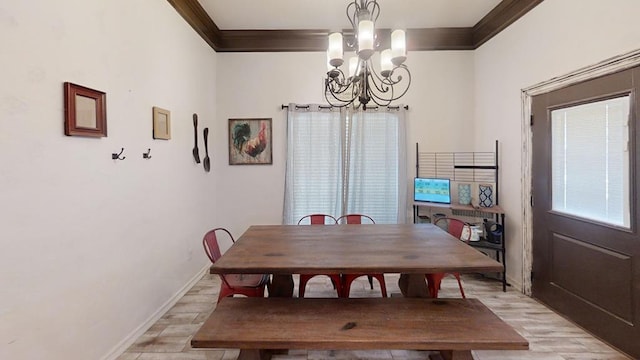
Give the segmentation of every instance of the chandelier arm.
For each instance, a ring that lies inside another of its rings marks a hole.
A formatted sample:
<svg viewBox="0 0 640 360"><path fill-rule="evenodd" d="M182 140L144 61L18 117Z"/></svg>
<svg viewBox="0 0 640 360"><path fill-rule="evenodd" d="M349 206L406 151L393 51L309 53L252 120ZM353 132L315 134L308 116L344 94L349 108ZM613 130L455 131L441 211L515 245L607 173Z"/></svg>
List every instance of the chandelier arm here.
<svg viewBox="0 0 640 360"><path fill-rule="evenodd" d="M352 102L353 102L354 98L342 98L338 96L348 89L349 88L346 88L339 92L336 92L330 90L332 89L325 90L325 97L328 102L333 106L337 106L336 104L344 103L348 104Z"/></svg>
<svg viewBox="0 0 640 360"><path fill-rule="evenodd" d="M380 99L374 96L371 97L371 98L374 103L378 106L382 107L389 106L391 101L391 100L384 99Z"/></svg>
<svg viewBox="0 0 640 360"><path fill-rule="evenodd" d="M349 105L353 102L353 100L349 102L343 101L338 99L339 102L340 100L340 103L337 103L332 100L328 97L327 97L325 93L325 98L327 101L331 106L332 107L340 108L345 107Z"/></svg>
<svg viewBox="0 0 640 360"><path fill-rule="evenodd" d="M334 71L338 74L335 76L329 76L333 82L334 81L337 84L341 86L345 83L345 77L344 73L339 67L335 67L335 68L331 70L331 72L328 72L328 76L332 71L333 73Z"/></svg>
<svg viewBox="0 0 640 360"><path fill-rule="evenodd" d="M400 66L395 66L391 71L387 77L381 77L378 73L374 73L381 85L384 84L384 85L393 86L401 82L403 78L402 78L401 74L397 76L396 80L393 79L394 72L399 68L404 68L404 70L408 72L408 68L404 65L398 65Z"/></svg>
<svg viewBox="0 0 640 360"><path fill-rule="evenodd" d="M344 74L341 69L337 68L334 70L337 71L338 75L333 77L329 77L328 79L325 79L326 84L326 88L333 94L341 94L347 91L350 87L355 82L355 78L346 78Z"/></svg>
<svg viewBox="0 0 640 360"><path fill-rule="evenodd" d="M334 97L339 98L339 94L340 95L346 92L350 87L348 86L340 86L338 83L337 86L330 86L328 90Z"/></svg>
<svg viewBox="0 0 640 360"><path fill-rule="evenodd" d="M411 75L407 67L403 65L397 66L387 78L381 78L375 71L374 74L380 83L379 85L372 77L372 81L378 91L378 93L371 91L372 97L384 102L387 104L383 104L376 102L376 104L384 106L388 105L392 101L396 100L405 95L409 88L411 83ZM395 70L401 70L405 72L407 76L406 78L399 74L394 81L393 74ZM397 92L399 89L402 91ZM398 93L397 96L394 94Z"/></svg>
<svg viewBox="0 0 640 360"><path fill-rule="evenodd" d="M338 68L339 76L332 78L325 79L325 98L329 104L334 107L342 107L351 104L355 99L353 95L351 97L347 97L341 96L348 94L346 93L350 88L353 94L354 83L353 79L345 80L344 75Z"/></svg>
<svg viewBox="0 0 640 360"><path fill-rule="evenodd" d="M376 74L377 79L380 81L380 85L377 89L382 93L386 93L390 88L394 93L398 86L396 85L401 85L403 90L396 96L393 95L389 98L391 101L396 100L403 96L408 90L410 86L411 82L411 73L406 65L402 64L403 65L396 66L389 75L389 76L385 78L381 78ZM402 71L407 75L403 78L402 74L398 75L397 71ZM394 79L394 74L398 76ZM385 99L388 97L384 97Z"/></svg>
<svg viewBox="0 0 640 360"><path fill-rule="evenodd" d="M378 106L386 106L381 103L384 101L386 101L386 99L382 98L377 95L370 89L370 91L369 98Z"/></svg>
<svg viewBox="0 0 640 360"><path fill-rule="evenodd" d="M388 90L388 86L392 86L395 84L386 82L384 78L381 78L379 74L377 72L373 71L372 72L375 77L376 78L372 77L372 81L377 90L382 93L386 93ZM379 80L376 83L375 79ZM384 85L388 85L385 88ZM378 85L378 82L379 82L380 85Z"/></svg>
<svg viewBox="0 0 640 360"><path fill-rule="evenodd" d="M406 73L406 78L398 74L397 79L393 84L395 89L395 85L400 83L404 80L406 81L406 85L402 85L403 90L396 96L390 100L396 100L405 95L410 87L412 78L409 70L406 65L402 64L402 65L395 67L389 77L391 79L396 70L400 70Z"/></svg>
<svg viewBox="0 0 640 360"><path fill-rule="evenodd" d="M357 0L355 0L349 4L346 9L346 14L353 29L354 29L356 35L357 37L357 26L356 21L357 15L359 11L359 5L357 4ZM350 10L353 6L352 14L350 14Z"/></svg>
<svg viewBox="0 0 640 360"><path fill-rule="evenodd" d="M399 70L404 72L410 77L412 76L411 75L407 66L403 64L394 67L388 77L389 81L389 83L394 85L399 83L403 80L403 76L401 75L397 75L397 71ZM394 81L393 77L395 73L397 76L395 80Z"/></svg>
<svg viewBox="0 0 640 360"><path fill-rule="evenodd" d="M340 89L340 84L333 78L328 77L330 78L325 79L325 90L330 90L328 91L333 92L337 89L336 88Z"/></svg>
<svg viewBox="0 0 640 360"><path fill-rule="evenodd" d="M376 23L380 14L380 7L377 1L376 0L368 1L366 6L369 11L371 16L371 20L375 23Z"/></svg>
<svg viewBox="0 0 640 360"><path fill-rule="evenodd" d="M349 101L339 99L335 98L333 99L328 96L326 92L325 94L325 98L327 102L328 103L332 106L330 107L337 107L339 108L347 106L353 102L353 100Z"/></svg>
<svg viewBox="0 0 640 360"><path fill-rule="evenodd" d="M355 86L354 83L353 79L349 80L346 80L342 82L336 82L336 87L331 87L332 93L339 95L346 92L346 91Z"/></svg>
<svg viewBox="0 0 640 360"><path fill-rule="evenodd" d="M388 106L393 99L394 90L394 86L384 86L384 81L383 79L379 87L372 76L372 82L374 83L376 92L373 88L370 87L370 97L376 105L381 106ZM381 79L377 75L376 73L376 78Z"/></svg>

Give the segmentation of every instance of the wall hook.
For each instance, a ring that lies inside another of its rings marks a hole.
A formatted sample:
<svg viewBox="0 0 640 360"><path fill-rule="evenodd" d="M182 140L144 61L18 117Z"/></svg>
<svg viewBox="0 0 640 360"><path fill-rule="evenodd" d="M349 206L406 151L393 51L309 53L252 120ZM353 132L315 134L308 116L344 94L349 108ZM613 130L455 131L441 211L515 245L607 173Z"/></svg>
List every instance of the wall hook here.
<svg viewBox="0 0 640 360"><path fill-rule="evenodd" d="M145 159L150 159L153 157L151 156L150 155L150 147L145 154L144 152L142 155L142 157Z"/></svg>
<svg viewBox="0 0 640 360"><path fill-rule="evenodd" d="M126 158L125 156L121 157L119 156L123 153L124 149L125 148L121 148L121 149L120 153L112 153L112 159L116 160L124 160Z"/></svg>

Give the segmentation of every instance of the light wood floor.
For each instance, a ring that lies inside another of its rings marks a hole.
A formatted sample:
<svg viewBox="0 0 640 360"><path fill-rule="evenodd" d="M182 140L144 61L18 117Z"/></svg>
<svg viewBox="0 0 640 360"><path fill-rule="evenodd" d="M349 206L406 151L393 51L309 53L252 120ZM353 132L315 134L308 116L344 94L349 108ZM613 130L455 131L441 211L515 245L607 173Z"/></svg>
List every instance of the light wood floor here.
<svg viewBox="0 0 640 360"><path fill-rule="evenodd" d="M486 279L478 275L464 275L463 284L467 297L478 298L530 342L530 351L474 351L474 357L478 360L500 360L513 359L536 360L608 360L629 358L613 349L534 300L508 287L507 293L501 291L501 283ZM236 349L219 349L211 350L193 349L189 346L191 337L214 309L220 284L219 277L207 274L159 320L125 352L117 359L125 360L235 360L240 352ZM292 350L286 355L275 355L273 360L349 360L353 359L382 360L413 360L428 359L429 351L390 351L386 350L370 351L306 351ZM320 276L312 279L307 285L306 297L336 297L328 278ZM351 297L381 296L375 279L374 290L370 290L365 276L352 284ZM453 277L446 277L439 297L461 297L456 282ZM388 292L399 294L396 275L385 275ZM297 294L297 276L293 276L296 281L295 293Z"/></svg>

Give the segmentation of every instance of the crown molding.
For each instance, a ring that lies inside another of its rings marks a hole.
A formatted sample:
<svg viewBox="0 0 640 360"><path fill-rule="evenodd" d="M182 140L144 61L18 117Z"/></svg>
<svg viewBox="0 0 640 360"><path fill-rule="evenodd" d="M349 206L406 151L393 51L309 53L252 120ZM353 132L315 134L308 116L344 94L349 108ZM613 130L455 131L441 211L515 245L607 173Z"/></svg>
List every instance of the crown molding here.
<svg viewBox="0 0 640 360"><path fill-rule="evenodd" d="M176 10L207 43L217 52L290 52L325 51L327 47L327 38L329 33L328 29L316 30L220 30L197 0L167 0ZM465 28L437 28L407 29L407 50L412 51L439 50L474 50L496 35L544 0L503 0L473 27ZM388 41L390 29L381 29L378 34L384 47Z"/></svg>
<svg viewBox="0 0 640 360"><path fill-rule="evenodd" d="M524 15L536 6L543 2L543 0L503 0L472 28L474 47L477 48L506 28Z"/></svg>

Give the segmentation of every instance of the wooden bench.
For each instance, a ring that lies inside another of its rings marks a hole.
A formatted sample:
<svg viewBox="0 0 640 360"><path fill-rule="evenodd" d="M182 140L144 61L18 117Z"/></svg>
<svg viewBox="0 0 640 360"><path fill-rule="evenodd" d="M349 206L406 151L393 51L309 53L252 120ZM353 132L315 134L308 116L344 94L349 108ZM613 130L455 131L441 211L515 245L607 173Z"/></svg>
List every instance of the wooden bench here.
<svg viewBox="0 0 640 360"><path fill-rule="evenodd" d="M444 359L472 359L471 350L528 350L528 342L479 301L475 299L366 298L239 298L224 298L190 341L193 348L241 348L239 360L270 359L274 349L353 350L388 349L427 350L439 350Z"/></svg>

